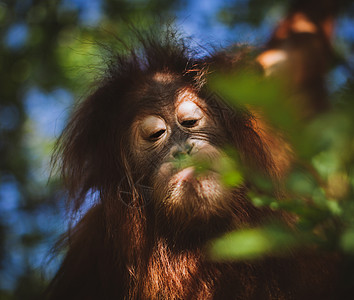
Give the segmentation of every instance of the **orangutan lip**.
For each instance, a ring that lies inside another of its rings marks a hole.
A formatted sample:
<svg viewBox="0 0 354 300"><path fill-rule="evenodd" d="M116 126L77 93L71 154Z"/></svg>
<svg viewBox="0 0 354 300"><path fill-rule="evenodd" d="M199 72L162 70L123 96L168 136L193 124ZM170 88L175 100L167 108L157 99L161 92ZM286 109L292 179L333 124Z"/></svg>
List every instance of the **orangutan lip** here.
<svg viewBox="0 0 354 300"><path fill-rule="evenodd" d="M175 176L175 178L176 182L181 183L185 181L187 181L196 180L195 176L194 178L195 171L194 167L188 167L178 172Z"/></svg>
<svg viewBox="0 0 354 300"><path fill-rule="evenodd" d="M209 172L201 174L199 174L197 169L194 167L188 167L186 168L181 170L174 175L171 184L177 187L181 187L187 184L195 188L201 184L205 179L209 179L214 178L215 180L215 174L217 174L216 172L209 170Z"/></svg>

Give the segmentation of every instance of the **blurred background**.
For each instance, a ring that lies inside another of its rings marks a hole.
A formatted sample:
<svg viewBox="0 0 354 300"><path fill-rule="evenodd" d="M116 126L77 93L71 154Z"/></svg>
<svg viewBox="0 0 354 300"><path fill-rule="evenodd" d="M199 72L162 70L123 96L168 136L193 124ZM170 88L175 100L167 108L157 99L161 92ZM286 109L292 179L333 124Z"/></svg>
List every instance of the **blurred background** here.
<svg viewBox="0 0 354 300"><path fill-rule="evenodd" d="M127 24L138 22L141 27L154 26L159 19L173 20L184 35L192 37L192 45L202 45L206 51L212 47L226 47L236 42L244 42L256 46L261 45L269 39L277 22L285 15L290 1L274 0L89 0L0 0L0 196L0 299L37 299L58 265L59 259L51 259L51 249L60 234L64 232L67 225L64 201L65 193L61 192L55 175L50 181L50 159L53 146L62 129L75 102L84 96L95 77L100 54L95 45L102 32L111 32L121 38L128 36ZM354 7L349 1L337 19L334 36L335 51L345 64L333 65L327 79L329 91L334 94L342 90L353 75L354 65Z"/></svg>

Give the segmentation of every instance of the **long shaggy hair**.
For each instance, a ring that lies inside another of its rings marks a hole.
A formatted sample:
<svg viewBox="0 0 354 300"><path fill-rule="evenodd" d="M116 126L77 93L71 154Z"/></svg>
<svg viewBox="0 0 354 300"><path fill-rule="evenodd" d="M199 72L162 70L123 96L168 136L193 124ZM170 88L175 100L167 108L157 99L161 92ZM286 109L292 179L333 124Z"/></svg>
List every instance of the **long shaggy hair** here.
<svg viewBox="0 0 354 300"><path fill-rule="evenodd" d="M106 74L92 94L79 104L58 142L54 157L69 195L73 211L79 210L89 192L95 192L98 196L98 201L63 239L62 244L68 251L58 272L47 290L47 299L328 299L331 295L329 291L323 292L323 285L327 284L320 261L310 256L285 258L269 258L255 262L219 263L208 261L203 249L206 240L232 229L257 225L270 218L276 218L291 222L288 215L265 208L254 207L247 199L247 186L233 190L233 202L215 223L215 230L197 231L189 235L182 231L177 233L173 224L160 225L151 190L136 180L151 176L148 165L139 166L132 162L132 152L129 133L134 118L146 107L153 109L161 104L154 100L163 97L165 90L151 81L158 74L169 74L168 89L177 90L186 86L191 87L215 113L226 138L226 142L236 148L244 164L277 180L288 168L291 158L289 147L280 137L244 108L232 110L216 95L208 90L207 75L215 69L253 68L249 50L245 48L236 53L216 53L199 59L187 46L185 42L170 32L159 38L141 37L139 46L123 55L117 53L109 61ZM191 224L188 228L192 230L199 224Z"/></svg>

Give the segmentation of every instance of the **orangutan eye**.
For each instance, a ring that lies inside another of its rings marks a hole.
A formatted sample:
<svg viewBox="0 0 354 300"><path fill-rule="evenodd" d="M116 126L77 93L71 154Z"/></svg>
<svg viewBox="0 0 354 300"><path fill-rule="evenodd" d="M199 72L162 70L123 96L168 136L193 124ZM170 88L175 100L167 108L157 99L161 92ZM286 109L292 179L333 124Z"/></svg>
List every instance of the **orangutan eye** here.
<svg viewBox="0 0 354 300"><path fill-rule="evenodd" d="M153 140L156 139L160 138L166 131L165 129L162 129L149 136L149 139Z"/></svg>
<svg viewBox="0 0 354 300"><path fill-rule="evenodd" d="M193 120L188 120L182 121L181 125L184 127L188 127L187 128L196 126L199 120L195 119Z"/></svg>
<svg viewBox="0 0 354 300"><path fill-rule="evenodd" d="M166 132L167 129L165 121L161 118L157 116L149 116L142 120L140 127L141 134L143 138L149 140L154 141L159 139L163 137Z"/></svg>
<svg viewBox="0 0 354 300"><path fill-rule="evenodd" d="M177 108L177 118L180 125L187 128L191 128L199 125L199 121L203 118L204 114L200 107L198 105L191 101L183 101Z"/></svg>

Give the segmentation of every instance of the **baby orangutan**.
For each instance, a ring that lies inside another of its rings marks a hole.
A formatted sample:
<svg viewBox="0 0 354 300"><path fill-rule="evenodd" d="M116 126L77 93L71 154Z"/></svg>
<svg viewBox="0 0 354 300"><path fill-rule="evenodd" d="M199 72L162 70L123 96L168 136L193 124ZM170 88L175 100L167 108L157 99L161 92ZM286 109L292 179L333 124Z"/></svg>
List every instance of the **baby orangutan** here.
<svg viewBox="0 0 354 300"><path fill-rule="evenodd" d="M220 171L220 160L227 155L224 150L229 145L236 149L243 165L278 181L290 164L290 155L285 142L270 132L245 108L231 109L216 95L208 89L208 72L226 63L233 68L252 64L239 55L224 56L220 65L220 53L203 58L195 58L182 41L169 37L161 42L151 39L144 40L139 52L131 50L129 55L116 55L96 90L78 106L58 143L56 157L60 162L62 176L75 210L80 209L88 192L94 192L98 197L97 202L70 231L66 240L67 253L59 270L47 292L47 299L309 299L329 299L332 293L323 287L330 287L319 260L307 255L295 255L285 258L267 258L253 262L212 262L203 250L207 241L235 229L255 226L275 218L288 224L292 222L290 215L264 207L255 207L247 198L248 184L231 188L222 183ZM189 159L206 163L208 167L200 173L196 165L182 163Z"/></svg>

